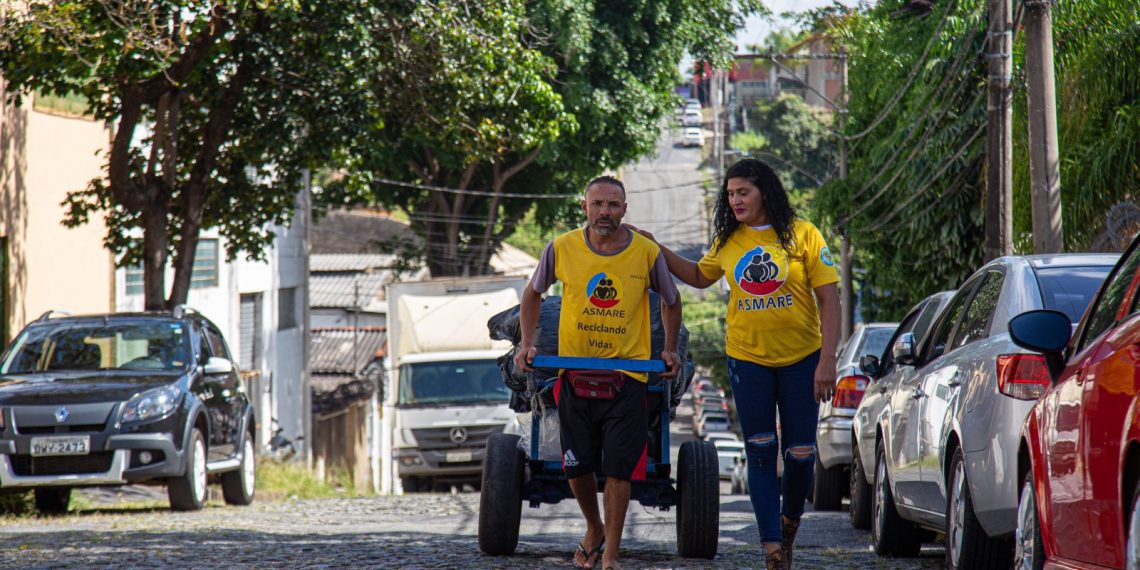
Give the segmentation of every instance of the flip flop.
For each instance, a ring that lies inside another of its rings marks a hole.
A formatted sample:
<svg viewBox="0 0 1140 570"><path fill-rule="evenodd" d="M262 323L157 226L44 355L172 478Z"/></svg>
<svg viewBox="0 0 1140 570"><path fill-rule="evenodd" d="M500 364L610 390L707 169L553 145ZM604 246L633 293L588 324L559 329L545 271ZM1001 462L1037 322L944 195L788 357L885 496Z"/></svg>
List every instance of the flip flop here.
<svg viewBox="0 0 1140 570"><path fill-rule="evenodd" d="M596 556L599 557L604 552L605 542L604 537L603 539L596 548L591 551L587 551L580 542L572 556L572 561L575 567L581 569L592 569L597 563L597 558L595 558L593 563L589 563L590 560ZM579 553L583 554L583 558L586 563L585 565L578 565L576 558Z"/></svg>

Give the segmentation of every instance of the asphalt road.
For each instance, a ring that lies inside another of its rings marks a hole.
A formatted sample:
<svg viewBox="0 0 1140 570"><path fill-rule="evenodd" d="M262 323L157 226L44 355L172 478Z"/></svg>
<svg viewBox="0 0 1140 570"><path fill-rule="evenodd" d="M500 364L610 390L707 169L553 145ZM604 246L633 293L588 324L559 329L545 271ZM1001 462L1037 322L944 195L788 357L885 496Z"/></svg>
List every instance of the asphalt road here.
<svg viewBox="0 0 1140 570"><path fill-rule="evenodd" d="M675 129L667 125L662 127L657 156L646 158L621 170L627 189L627 202L629 206L625 221L652 232L659 242L690 258L696 258L707 244L709 233L704 194L701 183L711 175L700 170L702 150L696 147L686 148L674 145L679 136Z"/></svg>

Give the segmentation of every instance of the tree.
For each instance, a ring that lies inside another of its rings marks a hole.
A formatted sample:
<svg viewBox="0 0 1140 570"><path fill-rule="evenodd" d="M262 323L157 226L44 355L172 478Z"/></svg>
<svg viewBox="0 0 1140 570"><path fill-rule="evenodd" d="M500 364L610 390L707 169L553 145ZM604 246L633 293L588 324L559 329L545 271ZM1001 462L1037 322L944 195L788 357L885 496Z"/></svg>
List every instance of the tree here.
<svg viewBox="0 0 1140 570"><path fill-rule="evenodd" d="M829 112L811 107L800 97L788 94L782 94L773 100L762 99L756 103L755 112L749 115L749 124L755 127L753 131L732 135L732 145L746 154L750 154L771 164L789 189L810 189L819 187L833 175L836 165L836 141L831 129L832 118ZM756 136L763 144L755 147Z"/></svg>
<svg viewBox="0 0 1140 570"><path fill-rule="evenodd" d="M331 188L325 199L332 204L359 198L407 212L414 228L425 240L421 254L434 275L477 274L488 271L487 260L530 211L544 228L577 220L576 198L586 180L607 170L614 170L654 150L661 119L676 106L677 64L687 49L696 57L724 65L734 49L730 39L746 13L760 9L759 0L674 1L632 4L616 0L546 0L498 2L491 8L472 0L423 4L408 19L419 22L442 17L458 32L426 53L413 35L400 41L399 62L435 61L435 71L429 76L406 75L386 85L376 85L378 103L398 101L393 107L377 110L375 129L346 148L343 168L349 175L342 188ZM494 125L494 137L480 131L482 125Z"/></svg>
<svg viewBox="0 0 1140 570"><path fill-rule="evenodd" d="M8 82L13 103L32 91L58 95L78 93L89 102L91 117L113 125L113 139L107 155L106 174L68 196L66 225L84 224L96 210L107 213L106 245L118 255L119 264L143 263L146 309L169 307L186 301L199 231L215 226L227 240L227 254L232 260L240 250L257 259L273 238L265 225L287 221L298 189L301 169L329 159L329 139L352 125L339 122L349 108L363 106L351 95L357 91L353 63L361 59L359 28L353 25L356 3L335 1L264 3L249 1L168 0L160 2L133 0L28 1L0 10L0 72ZM164 270L168 257L173 256L174 280L169 297L165 296Z"/></svg>

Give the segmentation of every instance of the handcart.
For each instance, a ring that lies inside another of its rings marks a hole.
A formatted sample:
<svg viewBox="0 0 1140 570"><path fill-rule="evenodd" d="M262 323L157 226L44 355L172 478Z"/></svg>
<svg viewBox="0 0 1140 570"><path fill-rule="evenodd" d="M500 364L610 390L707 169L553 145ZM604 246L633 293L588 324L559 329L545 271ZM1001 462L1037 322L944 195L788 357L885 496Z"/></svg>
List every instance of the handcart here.
<svg viewBox="0 0 1140 570"><path fill-rule="evenodd" d="M649 432L645 480L631 480L631 499L665 512L676 505L677 550L681 557L711 559L716 555L719 533L719 465L715 446L710 442L698 440L687 441L680 447L675 480L670 462L670 382L657 376L648 386L648 411L660 415L659 429ZM522 502L536 509L543 503L554 504L574 498L560 462L540 459L541 415L534 412L530 428L530 451L526 454L520 447L521 436L503 433L492 435L487 444L483 470L478 532L480 550L491 555L511 555L518 546ZM621 370L635 372L664 372L664 361L541 356L534 356L534 367L539 368L598 370ZM535 380L532 374L527 377L533 395L551 388L558 378ZM604 491L605 475L597 473L599 490Z"/></svg>

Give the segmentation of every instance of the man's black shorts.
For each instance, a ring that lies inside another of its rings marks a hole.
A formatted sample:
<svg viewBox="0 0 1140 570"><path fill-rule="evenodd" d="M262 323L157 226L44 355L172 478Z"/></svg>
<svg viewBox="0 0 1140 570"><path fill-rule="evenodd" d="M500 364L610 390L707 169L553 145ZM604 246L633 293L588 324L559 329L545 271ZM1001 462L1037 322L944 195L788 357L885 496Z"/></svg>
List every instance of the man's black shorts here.
<svg viewBox="0 0 1140 570"><path fill-rule="evenodd" d="M564 472L568 478L594 473L600 464L604 475L618 479L644 478L644 459L648 427L646 405L647 385L629 377L613 400L579 399L564 374L560 381L558 400L558 409ZM635 470L639 471L640 477L634 477Z"/></svg>

